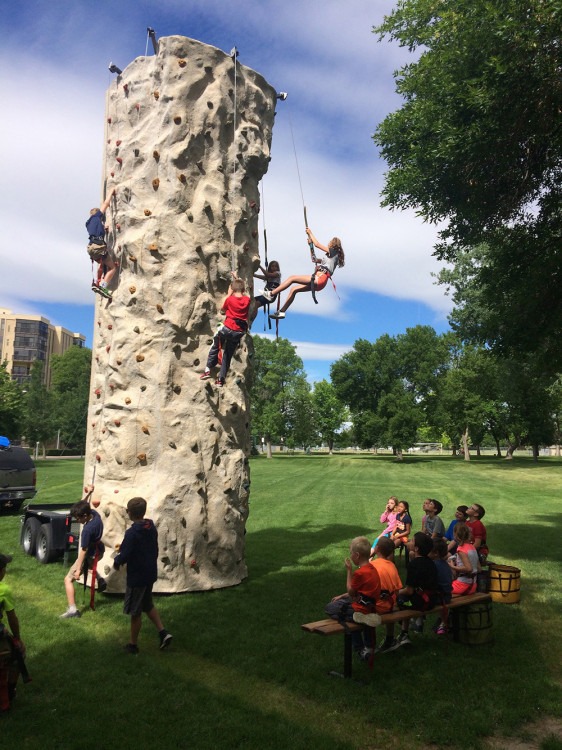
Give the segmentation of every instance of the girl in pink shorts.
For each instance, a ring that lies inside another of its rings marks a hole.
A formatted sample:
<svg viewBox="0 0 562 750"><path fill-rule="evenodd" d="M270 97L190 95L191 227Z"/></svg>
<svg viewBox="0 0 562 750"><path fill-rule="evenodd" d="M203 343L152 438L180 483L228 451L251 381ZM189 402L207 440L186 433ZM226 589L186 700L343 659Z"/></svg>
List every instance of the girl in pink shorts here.
<svg viewBox="0 0 562 750"><path fill-rule="evenodd" d="M481 570L477 552L471 539L471 533L469 528L463 523L457 523L454 529L454 538L458 545L456 554L449 559L449 564L455 577L452 586L452 593L458 595L466 595L474 593L477 587L477 575Z"/></svg>

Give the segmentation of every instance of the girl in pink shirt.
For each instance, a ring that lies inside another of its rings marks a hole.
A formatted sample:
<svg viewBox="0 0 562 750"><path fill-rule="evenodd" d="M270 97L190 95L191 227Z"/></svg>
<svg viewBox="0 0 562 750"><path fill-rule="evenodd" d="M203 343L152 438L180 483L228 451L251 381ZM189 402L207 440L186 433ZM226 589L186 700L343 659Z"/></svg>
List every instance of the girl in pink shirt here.
<svg viewBox="0 0 562 750"><path fill-rule="evenodd" d="M397 517L396 507L398 502L398 498L392 495L387 502L384 512L380 515L380 523L387 524L386 527L380 535L373 541L370 555L371 559L375 553L375 549L379 538L385 536L390 537L396 526L396 515Z"/></svg>

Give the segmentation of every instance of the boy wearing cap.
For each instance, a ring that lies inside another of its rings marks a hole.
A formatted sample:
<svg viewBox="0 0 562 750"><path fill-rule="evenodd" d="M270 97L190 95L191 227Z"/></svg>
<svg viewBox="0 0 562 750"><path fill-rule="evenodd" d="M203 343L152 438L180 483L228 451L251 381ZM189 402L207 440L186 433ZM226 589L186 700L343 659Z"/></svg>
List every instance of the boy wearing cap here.
<svg viewBox="0 0 562 750"><path fill-rule="evenodd" d="M0 714L10 709L11 702L15 696L17 680L19 676L19 669L14 649L18 650L23 657L25 652L23 643L20 639L20 633L19 622L15 611L13 599L10 587L4 581L7 564L12 561L12 556L0 554ZM9 630L6 626L4 618L5 613Z"/></svg>

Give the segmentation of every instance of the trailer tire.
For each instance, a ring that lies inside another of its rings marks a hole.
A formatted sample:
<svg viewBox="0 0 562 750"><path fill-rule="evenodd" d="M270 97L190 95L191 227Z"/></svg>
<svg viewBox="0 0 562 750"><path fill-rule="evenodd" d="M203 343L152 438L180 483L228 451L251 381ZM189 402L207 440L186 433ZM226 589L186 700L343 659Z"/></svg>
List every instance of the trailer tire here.
<svg viewBox="0 0 562 750"><path fill-rule="evenodd" d="M35 555L37 560L42 564L46 564L53 561L57 556L57 550L53 549L52 540L52 531L49 524L42 524L37 537L36 551Z"/></svg>
<svg viewBox="0 0 562 750"><path fill-rule="evenodd" d="M34 518L28 518L25 522L22 533L22 547L25 553L25 554L33 556L35 554L38 534L41 526L40 522Z"/></svg>

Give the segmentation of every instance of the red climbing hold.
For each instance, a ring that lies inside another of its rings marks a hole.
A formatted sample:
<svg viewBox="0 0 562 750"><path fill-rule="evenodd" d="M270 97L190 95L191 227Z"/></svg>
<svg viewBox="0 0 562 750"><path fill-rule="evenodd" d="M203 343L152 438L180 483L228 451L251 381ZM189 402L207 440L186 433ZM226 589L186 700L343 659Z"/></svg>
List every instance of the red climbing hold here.
<svg viewBox="0 0 562 750"><path fill-rule="evenodd" d="M123 140L116 140L116 146L119 147L121 145L122 141Z"/></svg>
<svg viewBox="0 0 562 750"><path fill-rule="evenodd" d="M120 157L116 157L116 160L118 164L122 165L123 161L124 160Z"/></svg>

